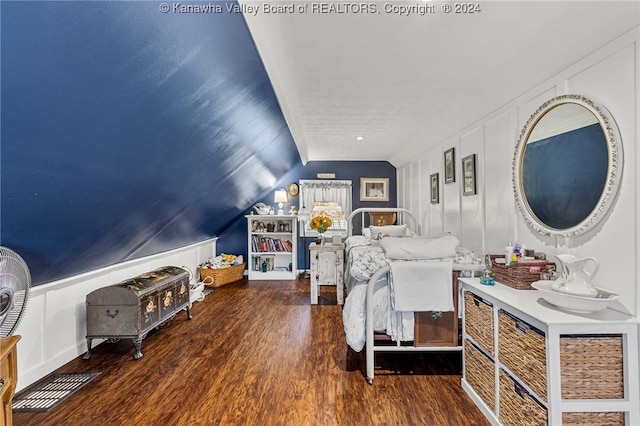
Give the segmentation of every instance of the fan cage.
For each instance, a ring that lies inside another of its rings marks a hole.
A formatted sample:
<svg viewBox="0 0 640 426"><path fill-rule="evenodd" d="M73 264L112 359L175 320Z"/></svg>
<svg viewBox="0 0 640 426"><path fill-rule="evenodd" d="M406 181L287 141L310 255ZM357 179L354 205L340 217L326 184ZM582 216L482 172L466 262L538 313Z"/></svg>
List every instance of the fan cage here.
<svg viewBox="0 0 640 426"><path fill-rule="evenodd" d="M26 263L17 253L8 248L0 246L0 337L6 337L12 335L17 328L25 312L29 295L29 289L31 285L31 276Z"/></svg>

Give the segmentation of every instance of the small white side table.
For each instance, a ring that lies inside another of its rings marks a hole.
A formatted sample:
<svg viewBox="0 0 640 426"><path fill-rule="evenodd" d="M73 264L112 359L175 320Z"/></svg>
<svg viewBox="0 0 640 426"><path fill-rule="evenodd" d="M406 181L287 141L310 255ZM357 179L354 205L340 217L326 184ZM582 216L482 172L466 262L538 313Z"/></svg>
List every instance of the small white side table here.
<svg viewBox="0 0 640 426"><path fill-rule="evenodd" d="M309 247L311 264L310 283L311 304L317 304L320 287L322 285L331 285L336 286L337 303L342 306L344 302L343 267L344 261L344 253L345 245L342 243L327 243L320 245L312 242Z"/></svg>

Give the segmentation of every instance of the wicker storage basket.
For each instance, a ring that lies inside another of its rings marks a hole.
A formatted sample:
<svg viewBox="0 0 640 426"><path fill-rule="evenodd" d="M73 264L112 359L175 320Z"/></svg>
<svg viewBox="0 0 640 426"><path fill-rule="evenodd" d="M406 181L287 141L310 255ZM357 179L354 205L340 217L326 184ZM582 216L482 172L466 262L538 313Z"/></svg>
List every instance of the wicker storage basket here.
<svg viewBox="0 0 640 426"><path fill-rule="evenodd" d="M244 263L240 265L214 269L204 268L199 268L200 280L206 285L214 287L219 287L242 279L243 277L244 271L246 264Z"/></svg>
<svg viewBox="0 0 640 426"><path fill-rule="evenodd" d="M547 409L536 400L520 385L509 376L504 370L500 369L500 385L499 390L500 394L499 403L499 422L506 426L517 425L546 426L548 423L548 414Z"/></svg>
<svg viewBox="0 0 640 426"><path fill-rule="evenodd" d="M492 356L494 356L494 335L493 312L493 306L488 302L470 292L464 292L464 305L465 313L464 317L466 334L470 337L486 351Z"/></svg>
<svg viewBox="0 0 640 426"><path fill-rule="evenodd" d="M495 390L494 367L494 361L486 355L470 341L465 339L464 344L464 352L465 356L464 369L465 379L490 409L495 412Z"/></svg>
<svg viewBox="0 0 640 426"><path fill-rule="evenodd" d="M546 350L545 336L543 332L501 310L499 310L499 330L498 334L499 352L500 361L542 399L547 401Z"/></svg>
<svg viewBox="0 0 640 426"><path fill-rule="evenodd" d="M624 399L623 340L621 335L577 335L575 336L560 336L561 385L563 399Z"/></svg>
<svg viewBox="0 0 640 426"><path fill-rule="evenodd" d="M623 412L564 412L562 415L562 422L563 426L593 426L597 425L604 426L613 426L618 425L623 426L625 421L624 414Z"/></svg>
<svg viewBox="0 0 640 426"><path fill-rule="evenodd" d="M532 290L531 284L536 281L540 280L540 273L546 269L552 264L555 269L555 263L548 261L541 262L534 264L519 264L509 265L501 264L496 262L496 258L504 258L504 255L490 255L491 261L491 274L497 282L519 290Z"/></svg>

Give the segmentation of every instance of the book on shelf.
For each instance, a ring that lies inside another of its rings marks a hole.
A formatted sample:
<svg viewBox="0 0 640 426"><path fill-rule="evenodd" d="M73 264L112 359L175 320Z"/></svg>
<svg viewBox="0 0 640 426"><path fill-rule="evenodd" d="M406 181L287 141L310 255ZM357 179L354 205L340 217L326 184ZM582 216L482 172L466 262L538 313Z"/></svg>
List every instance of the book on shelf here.
<svg viewBox="0 0 640 426"><path fill-rule="evenodd" d="M273 271L275 268L275 260L274 256L262 255L264 256L255 256L253 259L253 271L260 271L264 272Z"/></svg>
<svg viewBox="0 0 640 426"><path fill-rule="evenodd" d="M292 252L293 248L293 245L291 241L268 237L255 235L252 235L251 239L252 249L255 252Z"/></svg>

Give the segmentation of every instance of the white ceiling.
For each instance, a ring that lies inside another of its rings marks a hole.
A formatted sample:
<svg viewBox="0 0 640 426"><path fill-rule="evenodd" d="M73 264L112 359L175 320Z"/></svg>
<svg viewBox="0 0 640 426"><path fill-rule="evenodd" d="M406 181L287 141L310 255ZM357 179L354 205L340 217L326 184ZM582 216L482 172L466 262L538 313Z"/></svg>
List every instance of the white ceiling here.
<svg viewBox="0 0 640 426"><path fill-rule="evenodd" d="M264 13L264 8L254 15L245 12L245 17L303 161L338 160L387 160L400 167L432 146L441 143L456 133L631 29L640 24L640 1L480 1L481 11L471 14L443 13L443 2L391 1L366 3L374 5L378 13L311 13L311 1L307 13ZM435 14L403 16L385 11L385 4L432 7ZM265 1L239 0L243 6L263 7ZM270 4L292 4L296 7L304 3L271 0ZM346 2L323 2L334 6L355 4ZM364 141L357 141L355 136L365 136Z"/></svg>

